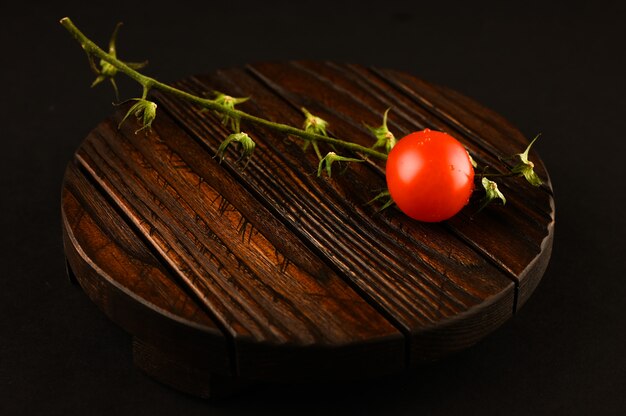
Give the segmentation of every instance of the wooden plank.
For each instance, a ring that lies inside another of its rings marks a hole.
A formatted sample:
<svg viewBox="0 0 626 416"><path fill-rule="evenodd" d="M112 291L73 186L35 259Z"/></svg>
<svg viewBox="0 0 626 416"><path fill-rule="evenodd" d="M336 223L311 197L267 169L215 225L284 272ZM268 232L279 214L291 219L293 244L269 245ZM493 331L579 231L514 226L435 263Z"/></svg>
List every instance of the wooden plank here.
<svg viewBox="0 0 626 416"><path fill-rule="evenodd" d="M545 166L533 148L529 157L536 162L536 170L545 182L540 188L532 187L519 177L515 183L505 181L501 187L507 196L509 202L506 210L495 210L492 206L488 215L477 217L480 221L468 221L461 216L450 221L453 228L486 255L513 273L518 282L518 292L517 308L521 307L532 294L545 270L550 256L554 236L555 208L550 179ZM482 164L494 167L501 172L506 172L506 166L512 167L515 162L506 157L519 152L527 146L528 140L506 120L458 93L446 89L436 88L412 76L397 71L381 70L377 71L384 79L400 88L403 92L420 102L445 123L457 126L468 142L481 143L483 148L491 146L486 154L480 146L468 147L477 154ZM535 242L534 250L524 251L521 246L513 244L514 240L509 237L504 245L498 236L512 236L511 229L520 230L519 236ZM529 221L518 222L525 217L520 212L529 217ZM490 230L490 235L485 234L484 230ZM509 209L514 204L514 211Z"/></svg>
<svg viewBox="0 0 626 416"><path fill-rule="evenodd" d="M153 378L176 389L199 397L213 400L226 398L238 393L250 383L235 377L222 376L201 365L197 360L190 360L188 356L176 350L171 352L160 345L155 345L134 336L132 341L133 357L134 364ZM208 351L204 350L204 354L209 356Z"/></svg>
<svg viewBox="0 0 626 416"><path fill-rule="evenodd" d="M235 343L238 375L257 378L259 372L279 377L286 373L314 375L316 363L339 356L346 358L334 368L338 373L358 370L373 357L378 357L379 368L369 368L374 372L397 371L404 367L403 336L321 262L298 240L290 239L289 251L281 251L264 236L260 229L271 230L270 239L281 239L281 223L271 220L271 214L261 207L242 188L224 187L224 195L217 192L212 184L224 180L225 175L206 173L200 177L167 142L171 140L189 147L184 153L203 157L200 166L212 166L214 173L221 168L210 155L198 149L196 143L186 138L180 139L181 131L162 114L158 125L149 136L135 135L132 127L125 128L119 135L111 123L103 123L85 142L78 152L78 159L151 243L213 313ZM366 340L369 344L368 355L348 355L342 350ZM264 225L254 222L230 202L240 201L245 210L257 213L257 218L268 223ZM265 345L273 346L270 360L253 359ZM301 348L310 345L321 347L323 354L311 348ZM266 369L268 360L273 365L272 372ZM282 348L291 354L281 353Z"/></svg>
<svg viewBox="0 0 626 416"><path fill-rule="evenodd" d="M481 163L490 165L502 172L507 171L502 158L522 150L527 145L519 132L508 138L511 130L507 123L500 132L500 120L491 118L495 124L476 123L475 113L482 113L481 107L466 100L464 108L448 101L428 84L407 75L390 71L380 71L387 76L382 80L363 68L356 65L345 67L330 63L298 62L279 67L267 65L254 71L288 99L305 101L334 126L334 132L340 136L349 135L362 144L371 143L371 137L361 135L363 119L371 125L378 125L380 116L385 108L393 107L398 117L392 127L404 135L417 129L430 128L447 131L462 141ZM471 204L447 224L453 232L497 265L516 281L521 281L521 304L532 292L535 286L522 281L526 275L536 275L536 271L526 267L535 264L544 247L551 245L554 219L554 205L551 195L529 185L522 179L514 179L515 185L511 186L505 181L502 187L508 198L507 208L489 207L485 215L474 215L477 204ZM399 84L394 75L402 80L402 87L412 100L390 88L389 83ZM286 80L279 86L268 78ZM535 153L540 169L543 165ZM416 91L406 86L416 85ZM488 111L483 117L492 117ZM506 244L501 243L506 235Z"/></svg>
<svg viewBox="0 0 626 416"><path fill-rule="evenodd" d="M343 275L370 302L380 308L410 335L414 361L427 359L419 345L419 334L443 321L475 307L463 320L474 314L481 315L480 306L492 297L497 313L489 314L490 320L483 320L482 334L500 324L512 313L514 283L441 225L426 224L403 220L398 213L376 216L373 208L364 206L370 195L354 191L384 186L379 175L367 167L355 166L330 181L313 177L310 173L316 170L317 160L313 155L303 155L300 146L255 126L245 126L245 131L252 132L257 143L256 154L244 173L239 175L233 167L233 172L247 189L254 189L267 205L276 207L292 229L304 239L312 242L319 253ZM297 106L289 103L288 93L278 95L245 71L229 70L229 72L180 83L181 88L197 93L218 89L235 95L253 91L254 99L245 104L248 111L271 119L297 125L303 121ZM207 146L205 151L212 153L227 134L210 114L200 118L197 108L159 94L162 107L180 121L196 138ZM313 99L299 91L293 97L302 97L301 105L313 104ZM466 338L458 347L476 341ZM444 337L454 337L454 331L448 331ZM456 345L448 339L448 346Z"/></svg>
<svg viewBox="0 0 626 416"><path fill-rule="evenodd" d="M83 174L75 164L70 164L66 171L63 189L63 203L64 239L66 254L74 275L85 292L111 319L127 331L165 350L174 350L182 357L182 361L224 376L232 376L228 342L216 323L211 319L203 307L180 286L177 279L154 255L136 233L112 207L100 192Z"/></svg>

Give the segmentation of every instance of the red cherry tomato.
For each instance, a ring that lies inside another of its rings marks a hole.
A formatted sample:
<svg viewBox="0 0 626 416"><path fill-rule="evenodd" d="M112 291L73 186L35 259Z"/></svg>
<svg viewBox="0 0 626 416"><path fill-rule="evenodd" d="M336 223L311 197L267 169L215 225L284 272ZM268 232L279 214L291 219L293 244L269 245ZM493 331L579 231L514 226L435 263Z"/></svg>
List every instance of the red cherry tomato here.
<svg viewBox="0 0 626 416"><path fill-rule="evenodd" d="M422 131L412 133L399 140L389 154L386 165L387 186L392 198L402 212L412 218L427 222L437 222L450 218L460 211L468 202L474 186L474 171L465 147L458 141L446 133L426 129Z"/></svg>

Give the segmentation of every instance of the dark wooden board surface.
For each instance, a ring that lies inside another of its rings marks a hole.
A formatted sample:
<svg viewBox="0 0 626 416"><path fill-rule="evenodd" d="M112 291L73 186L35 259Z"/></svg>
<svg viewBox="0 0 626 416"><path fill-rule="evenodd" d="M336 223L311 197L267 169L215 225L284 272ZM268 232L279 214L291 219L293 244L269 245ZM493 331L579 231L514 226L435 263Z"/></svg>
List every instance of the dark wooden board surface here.
<svg viewBox="0 0 626 416"><path fill-rule="evenodd" d="M135 337L135 362L155 377L184 390L207 397L222 381L364 377L397 372L470 346L505 322L531 295L547 266L553 239L554 206L548 174L537 155L530 153L546 185L536 189L515 178L513 185L502 185L509 201L505 207L493 206L476 215L477 201L472 201L459 215L441 224L414 222L393 208L377 215L375 207L366 204L384 185L384 165L372 163L351 165L343 174L316 178L317 158L312 152L304 153L299 142L251 124L241 126L257 141L255 156L243 172L234 162L236 154L231 151L221 165L212 157L228 133L215 115L168 95L154 94L160 107L151 132L134 134L138 127L133 120L117 130L124 108L97 126L81 145L67 171L63 191L64 235L69 267L92 300ZM188 78L176 86L202 96L216 89L235 96L252 96L241 108L256 115L293 125L302 124L301 105L330 122L330 133L367 145L373 141L363 124L378 125L382 112L391 106L390 128L398 136L427 127L449 132L467 146L479 162L504 172L503 157L523 151L528 141L503 118L455 92L394 71L323 62L262 63Z"/></svg>

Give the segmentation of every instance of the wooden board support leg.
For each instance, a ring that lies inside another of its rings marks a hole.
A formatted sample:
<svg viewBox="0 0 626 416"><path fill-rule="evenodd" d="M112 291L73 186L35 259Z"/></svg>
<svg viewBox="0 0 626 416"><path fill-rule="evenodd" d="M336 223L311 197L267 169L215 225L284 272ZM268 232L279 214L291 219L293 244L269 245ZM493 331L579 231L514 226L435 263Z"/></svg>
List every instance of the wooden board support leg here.
<svg viewBox="0 0 626 416"><path fill-rule="evenodd" d="M246 383L232 377L214 374L207 370L191 366L187 363L181 362L178 354L172 354L152 344L133 336L133 356L134 364L140 369L156 380L183 392L207 399L219 399L229 397L240 391Z"/></svg>
<svg viewBox="0 0 626 416"><path fill-rule="evenodd" d="M65 262L66 268L66 272L69 282L75 286L80 288L80 285L68 261L66 257Z"/></svg>
<svg viewBox="0 0 626 416"><path fill-rule="evenodd" d="M258 382L282 382L355 379L396 373L469 347L503 324L535 289L547 265L553 240L554 204L548 173L534 150L530 155L544 186L501 183L507 197L507 207L490 207L476 216L476 197L458 214L441 225L411 221L397 209L380 214L369 204L371 190L385 187L384 164L355 164L336 177L320 179L307 173L318 171L319 159L315 152L303 153L301 145L261 125L245 126L257 139L254 158L243 172L229 155L221 166L214 157L224 142L224 125L212 112L199 113L196 105L169 94L154 92L161 113L149 133L138 135L130 120L118 129L126 108L100 123L83 141L65 173L62 202L64 245L72 269L67 274L101 310L133 337L134 363L148 375L184 392L206 398L228 397L242 388L241 378ZM511 171L514 162L507 157L529 146L524 135L499 116L457 93L428 84L406 73L327 62L262 63L188 78L174 85L199 96L213 89L255 98L243 105L251 114L295 126L301 124L303 104L330 123L335 133L368 147L373 143L362 122L379 123L381 112L394 105L393 129L402 135L427 128L446 132L459 140L479 163L501 173Z"/></svg>

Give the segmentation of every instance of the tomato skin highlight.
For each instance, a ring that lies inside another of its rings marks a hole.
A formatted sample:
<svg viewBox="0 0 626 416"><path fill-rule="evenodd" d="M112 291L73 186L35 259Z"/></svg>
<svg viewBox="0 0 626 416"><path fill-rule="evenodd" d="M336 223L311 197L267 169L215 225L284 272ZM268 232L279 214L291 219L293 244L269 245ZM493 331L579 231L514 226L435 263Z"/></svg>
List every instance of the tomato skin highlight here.
<svg viewBox="0 0 626 416"><path fill-rule="evenodd" d="M388 189L392 198L400 210L413 219L426 222L437 222L445 220L457 214L468 202L474 187L474 170L465 147L457 140L445 133L427 129L422 131L412 133L399 140L388 156L386 167L386 177Z"/></svg>

